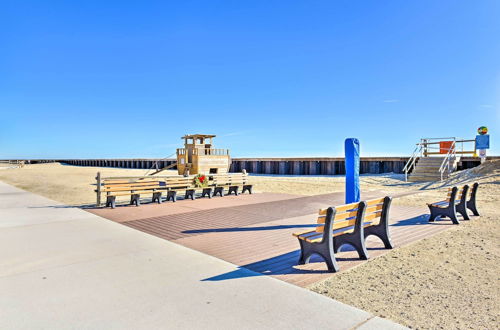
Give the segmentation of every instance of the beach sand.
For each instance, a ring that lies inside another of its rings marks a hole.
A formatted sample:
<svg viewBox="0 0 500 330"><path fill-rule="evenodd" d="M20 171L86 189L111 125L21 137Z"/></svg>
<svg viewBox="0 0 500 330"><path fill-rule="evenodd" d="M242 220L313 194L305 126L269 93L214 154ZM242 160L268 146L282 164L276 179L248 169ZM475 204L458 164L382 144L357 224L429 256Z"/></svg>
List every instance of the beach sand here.
<svg viewBox="0 0 500 330"><path fill-rule="evenodd" d="M381 257L369 261L356 268L337 274L326 280L312 285L310 289L343 302L366 310L376 315L388 318L412 328L430 329L443 328L474 329L497 329L500 310L500 228L498 216L500 203L500 161L486 163L479 167L455 173L445 182L432 183L405 183L402 175L389 174L379 175L363 175L360 180L362 191L379 190L389 194L414 192L418 193L395 199L394 203L405 205L420 205L444 199L449 186L475 182L481 182L478 194L478 207L481 215L443 232L402 248L397 248ZM95 203L95 175L99 170L103 176L144 175L147 170L66 166L68 165L54 164L27 165L23 168L0 170L0 180L24 189L70 205L90 205ZM251 179L257 191L312 195L344 191L344 176L276 176L252 175ZM175 175L177 171L170 171L161 175Z"/></svg>
<svg viewBox="0 0 500 330"><path fill-rule="evenodd" d="M101 172L101 177L118 176L141 176L146 174L149 170L141 169L134 169L91 167L83 167L64 165L57 163L49 163L45 164L28 164L22 168L4 169L0 174L0 180L30 191L70 205L90 205L96 203L95 185L97 172ZM269 192L308 195L313 195L344 191L344 176L274 176L252 175L251 180L255 187L254 192ZM362 191L378 190L382 187L384 191L391 193L404 192L421 189L426 184L416 183L407 183L403 181L404 175L384 174L382 175L362 175L360 181ZM176 170L166 170L158 175L178 175ZM116 200L126 201L128 197L121 197Z"/></svg>

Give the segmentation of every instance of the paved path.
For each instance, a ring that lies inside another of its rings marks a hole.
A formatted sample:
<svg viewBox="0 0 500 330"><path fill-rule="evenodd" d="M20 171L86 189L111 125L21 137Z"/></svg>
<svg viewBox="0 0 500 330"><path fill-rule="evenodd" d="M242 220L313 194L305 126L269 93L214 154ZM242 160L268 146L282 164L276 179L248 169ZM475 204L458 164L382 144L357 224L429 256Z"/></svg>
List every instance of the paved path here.
<svg viewBox="0 0 500 330"><path fill-rule="evenodd" d="M251 270L242 270L230 263L99 217L79 209L71 208L0 182L0 329L191 329L195 328L212 329L286 329L353 329L402 329L399 325L309 291L266 276L253 276ZM247 272L249 276L223 281L202 281L205 279L237 270Z"/></svg>

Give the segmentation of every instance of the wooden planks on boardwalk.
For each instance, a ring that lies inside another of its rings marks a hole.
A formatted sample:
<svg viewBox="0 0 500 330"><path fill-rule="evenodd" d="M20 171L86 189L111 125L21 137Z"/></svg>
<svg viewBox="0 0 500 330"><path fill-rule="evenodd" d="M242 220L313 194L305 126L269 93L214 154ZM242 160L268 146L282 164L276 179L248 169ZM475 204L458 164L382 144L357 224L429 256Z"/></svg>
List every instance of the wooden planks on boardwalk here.
<svg viewBox="0 0 500 330"><path fill-rule="evenodd" d="M180 238L174 242L206 253L240 266L262 274L269 275L299 286L306 286L333 275L327 272L326 264L319 258L312 258L312 263L301 266L296 265L300 252L298 240L290 234L294 232L313 227L316 214L311 214L305 216L283 219L237 228L229 228L225 231L221 229L201 236ZM448 228L452 223L444 222L428 223L424 208L394 206L391 212L391 233L393 241L396 247L400 247L415 241L437 233ZM337 259L342 272L367 261L359 260L356 253L351 248L337 254ZM371 259L388 252L376 237L368 237L367 246ZM237 276L237 274L221 274L220 276L210 279L215 281Z"/></svg>
<svg viewBox="0 0 500 330"><path fill-rule="evenodd" d="M303 196L261 193L263 194L246 195L190 201L182 201L157 205L146 205L139 207L124 207L113 210L105 209L96 209L90 211L136 229L177 243L227 261L260 274L272 276L299 286L306 286L323 279L332 276L320 258L313 258L310 264L297 266L300 251L297 239L291 235L295 232L315 227L318 208L343 204L344 193L337 193L313 196ZM448 228L452 223L447 221L427 223L427 207L393 206L390 213L391 233L396 248L437 233ZM342 271L356 266L366 261L359 260L356 253L348 247L344 247L342 252L338 253L338 261ZM388 252L377 238L369 236L367 244L371 259ZM216 281L248 276L248 272L238 270L227 274L222 274L205 280ZM382 192L375 191L364 194L363 199L382 197Z"/></svg>

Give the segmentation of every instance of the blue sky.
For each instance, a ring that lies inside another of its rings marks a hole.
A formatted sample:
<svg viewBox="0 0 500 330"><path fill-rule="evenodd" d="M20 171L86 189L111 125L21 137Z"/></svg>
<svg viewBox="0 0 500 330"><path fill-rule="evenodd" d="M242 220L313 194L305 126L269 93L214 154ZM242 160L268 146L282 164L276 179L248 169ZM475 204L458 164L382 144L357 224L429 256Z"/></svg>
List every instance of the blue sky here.
<svg viewBox="0 0 500 330"><path fill-rule="evenodd" d="M181 136L187 133L217 134L216 147L230 148L234 157L342 156L344 138L356 136L361 141L361 156L402 156L410 154L414 144L422 137L456 136L473 139L478 126L489 126L492 148L490 154L500 155L497 136L500 130L500 0L467 1L344 1L12 1L2 2L0 14L0 158L67 158L166 157L181 146Z"/></svg>

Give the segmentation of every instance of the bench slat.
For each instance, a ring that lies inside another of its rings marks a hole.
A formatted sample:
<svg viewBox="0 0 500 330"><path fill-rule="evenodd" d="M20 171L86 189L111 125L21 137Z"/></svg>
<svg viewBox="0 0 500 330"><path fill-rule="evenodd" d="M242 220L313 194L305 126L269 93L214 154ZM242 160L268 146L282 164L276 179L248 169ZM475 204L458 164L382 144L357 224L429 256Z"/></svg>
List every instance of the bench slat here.
<svg viewBox="0 0 500 330"><path fill-rule="evenodd" d="M359 203L350 203L352 204L347 204L336 207L335 206L336 213L344 212L348 210L355 209L356 209ZM327 208L323 209L320 209L318 213L320 214L318 215L326 215L327 211Z"/></svg>
<svg viewBox="0 0 500 330"><path fill-rule="evenodd" d="M365 214L367 214L378 211L383 209L383 204L376 204L378 205L371 206L366 208L365 210Z"/></svg>
<svg viewBox="0 0 500 330"><path fill-rule="evenodd" d="M152 190L166 190L169 188L165 186L152 186L150 187L126 187L122 188L104 189L100 191L103 192L115 192L132 191L145 190L143 191Z"/></svg>
<svg viewBox="0 0 500 330"><path fill-rule="evenodd" d="M384 203L384 199L385 197L382 198L376 199L375 199L367 201L366 202L367 206L371 206L379 204L383 204Z"/></svg>

